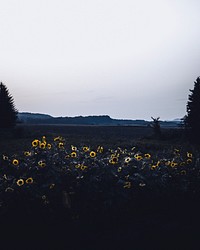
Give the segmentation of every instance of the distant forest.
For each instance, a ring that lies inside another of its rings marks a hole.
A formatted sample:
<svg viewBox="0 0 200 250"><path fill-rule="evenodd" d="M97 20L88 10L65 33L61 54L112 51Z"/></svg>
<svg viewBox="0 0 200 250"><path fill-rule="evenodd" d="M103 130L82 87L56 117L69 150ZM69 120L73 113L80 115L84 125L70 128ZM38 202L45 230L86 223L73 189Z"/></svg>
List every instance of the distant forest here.
<svg viewBox="0 0 200 250"><path fill-rule="evenodd" d="M114 119L107 115L91 116L87 116L65 117L53 117L49 115L43 114L32 113L24 112L20 112L22 113L18 113L18 123L33 124L48 124L79 125L89 125L120 126L150 126L151 122L143 120L139 120L119 119ZM177 127L181 125L181 121L179 120L176 120L172 121L160 121L160 125L163 127Z"/></svg>

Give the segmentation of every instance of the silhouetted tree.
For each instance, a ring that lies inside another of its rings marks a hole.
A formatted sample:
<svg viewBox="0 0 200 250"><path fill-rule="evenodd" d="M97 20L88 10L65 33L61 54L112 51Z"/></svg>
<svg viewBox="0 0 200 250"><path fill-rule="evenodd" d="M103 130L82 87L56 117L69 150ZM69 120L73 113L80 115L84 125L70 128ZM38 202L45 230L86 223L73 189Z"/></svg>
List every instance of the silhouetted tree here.
<svg viewBox="0 0 200 250"><path fill-rule="evenodd" d="M187 114L184 118L184 122L187 133L190 137L191 141L200 143L200 77L198 77L194 83L194 89L189 91L192 93L189 95L187 104L186 108L187 110Z"/></svg>
<svg viewBox="0 0 200 250"><path fill-rule="evenodd" d="M161 118L159 117L155 118L151 117L153 120L152 124L151 122L151 126L153 129L155 138L158 139L160 139L161 135L160 123L159 119Z"/></svg>
<svg viewBox="0 0 200 250"><path fill-rule="evenodd" d="M12 96L10 94L6 86L1 82L0 85L0 128L11 128L15 126L16 125L17 115L18 112L17 111L14 104L14 100Z"/></svg>

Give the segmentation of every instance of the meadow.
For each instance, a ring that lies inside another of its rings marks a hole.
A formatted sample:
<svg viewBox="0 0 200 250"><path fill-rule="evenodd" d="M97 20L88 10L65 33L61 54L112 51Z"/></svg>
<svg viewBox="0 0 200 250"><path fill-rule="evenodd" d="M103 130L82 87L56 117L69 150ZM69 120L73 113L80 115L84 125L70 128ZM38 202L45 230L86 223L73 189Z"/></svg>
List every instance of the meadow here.
<svg viewBox="0 0 200 250"><path fill-rule="evenodd" d="M24 241L31 240L34 234L36 239L50 247L52 240L62 249L70 243L74 247L78 244L90 244L91 249L95 249L99 245L107 242L123 247L130 243L142 249L148 245L162 244L162 249L178 249L173 247L172 242L180 245L184 244L191 247L198 243L198 227L200 220L199 212L200 176L200 157L199 148L192 145L185 140L180 129L162 129L162 139L155 140L151 128L147 127L115 126L92 126L20 125L11 133L4 133L0 141L0 184L0 208L1 222L4 227L4 237L9 236L10 232L14 230L22 233ZM15 241L19 241L19 237L15 237Z"/></svg>

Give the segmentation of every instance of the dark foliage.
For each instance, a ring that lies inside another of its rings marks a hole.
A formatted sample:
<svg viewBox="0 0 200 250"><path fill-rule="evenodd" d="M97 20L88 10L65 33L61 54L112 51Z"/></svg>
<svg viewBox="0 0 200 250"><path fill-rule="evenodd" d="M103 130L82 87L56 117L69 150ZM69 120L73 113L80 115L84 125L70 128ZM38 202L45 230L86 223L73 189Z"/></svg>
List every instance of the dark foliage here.
<svg viewBox="0 0 200 250"><path fill-rule="evenodd" d="M13 95L10 95L9 91L6 86L2 83L0 85L0 128L11 128L15 126L17 118L17 111L14 104L14 100L12 96Z"/></svg>
<svg viewBox="0 0 200 250"><path fill-rule="evenodd" d="M189 91L192 93L189 96L187 106L187 114L184 119L185 127L188 135L191 141L195 143L199 143L200 139L200 77L198 77L194 83L194 89Z"/></svg>

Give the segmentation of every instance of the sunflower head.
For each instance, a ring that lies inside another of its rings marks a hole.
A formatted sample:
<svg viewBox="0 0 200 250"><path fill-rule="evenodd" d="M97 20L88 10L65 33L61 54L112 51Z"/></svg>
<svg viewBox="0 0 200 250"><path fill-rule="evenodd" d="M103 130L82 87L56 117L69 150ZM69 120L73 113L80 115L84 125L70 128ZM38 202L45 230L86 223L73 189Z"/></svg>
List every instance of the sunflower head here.
<svg viewBox="0 0 200 250"><path fill-rule="evenodd" d="M90 153L90 157L93 158L96 156L96 152L95 151L91 151Z"/></svg>
<svg viewBox="0 0 200 250"><path fill-rule="evenodd" d="M16 182L18 186L20 186L24 185L24 180L22 179L18 179L17 182Z"/></svg>
<svg viewBox="0 0 200 250"><path fill-rule="evenodd" d="M37 147L39 145L39 141L40 140L36 139L32 141L32 145L33 147Z"/></svg>
<svg viewBox="0 0 200 250"><path fill-rule="evenodd" d="M32 184L33 183L33 179L34 178L31 177L27 178L25 182L28 184Z"/></svg>
<svg viewBox="0 0 200 250"><path fill-rule="evenodd" d="M12 164L16 166L19 165L19 161L17 159L13 159Z"/></svg>

